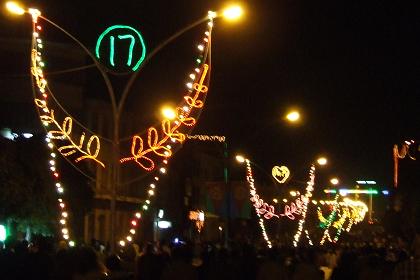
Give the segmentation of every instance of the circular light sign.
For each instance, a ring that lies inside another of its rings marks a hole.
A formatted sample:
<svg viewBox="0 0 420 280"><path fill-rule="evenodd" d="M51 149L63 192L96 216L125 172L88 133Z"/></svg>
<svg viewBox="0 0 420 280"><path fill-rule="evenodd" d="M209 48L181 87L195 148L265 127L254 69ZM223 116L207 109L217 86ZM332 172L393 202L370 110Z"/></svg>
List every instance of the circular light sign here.
<svg viewBox="0 0 420 280"><path fill-rule="evenodd" d="M96 57L105 63L109 67L115 68L130 69L133 71L137 70L145 58L146 54L146 47L142 36L138 30L126 25L114 25L107 28L99 37L97 41L95 51Z"/></svg>

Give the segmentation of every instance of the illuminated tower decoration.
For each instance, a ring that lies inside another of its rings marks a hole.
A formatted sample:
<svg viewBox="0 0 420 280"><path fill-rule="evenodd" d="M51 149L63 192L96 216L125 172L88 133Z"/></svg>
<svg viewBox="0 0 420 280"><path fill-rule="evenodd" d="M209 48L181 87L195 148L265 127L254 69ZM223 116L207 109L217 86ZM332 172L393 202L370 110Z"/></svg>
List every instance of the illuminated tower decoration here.
<svg viewBox="0 0 420 280"><path fill-rule="evenodd" d="M209 12L207 19L207 28L201 41L197 46L198 56L192 71L188 75L189 82L186 83L186 89L182 100L176 109L175 119L164 119L160 122L160 126L152 126L147 129L146 135L133 135L131 143L131 155L121 158L120 163L127 163L132 162L147 172L155 171L156 173L148 186L147 193L147 198L141 207L141 211L134 214L134 218L131 222L132 226L126 240L130 243L142 211L147 211L152 198L156 193L156 187L161 175L166 175L168 161L176 149L180 148L187 135L196 124L199 116L204 106L208 90L211 68L211 34L215 13ZM75 120L58 103L50 89L44 71L45 64L42 51L44 47L41 35L43 29L38 20L44 20L58 28L78 43L93 59L96 66L100 68L99 64L84 46L70 34L51 21L41 15L40 11L36 9L21 10L31 15L33 28L32 36L31 67L35 103L40 119L46 130L46 140L49 148L54 149L71 162L76 163L83 161L90 161L106 169L104 161L101 157L101 143L102 137L97 135ZM118 60L115 52L118 40L125 40L130 42L129 50L125 65L135 72L145 58L145 44L139 32L130 27L120 25L108 28L101 35L97 45L97 54L100 59L101 43L109 39L110 45L109 65L115 66ZM63 239L69 240L69 230L67 226L68 211L61 195L58 199L61 211L60 224L62 228ZM50 169L57 180L56 187L59 194L65 192L62 183L57 181L60 176L54 159L57 154L51 152ZM139 38L142 51L140 57L135 57L135 40ZM58 114L51 104L54 99L63 111ZM109 82L105 72L99 69L105 80ZM117 30L126 32L118 35L111 33ZM77 124L79 131L75 133L73 124ZM115 98L107 83L111 97ZM70 245L75 243L71 241ZM61 118L62 114L66 115Z"/></svg>

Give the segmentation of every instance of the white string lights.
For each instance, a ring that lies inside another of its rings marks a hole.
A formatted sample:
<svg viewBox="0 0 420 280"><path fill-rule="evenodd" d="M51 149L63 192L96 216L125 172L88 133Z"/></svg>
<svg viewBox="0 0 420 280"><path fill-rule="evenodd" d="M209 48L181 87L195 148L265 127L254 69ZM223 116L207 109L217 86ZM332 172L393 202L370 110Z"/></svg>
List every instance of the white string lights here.
<svg viewBox="0 0 420 280"><path fill-rule="evenodd" d="M312 193L314 189L315 175L315 165L312 165L310 169L309 176L309 180L307 183L306 191L305 195L305 199L303 200L303 204L301 212L301 217L298 223L298 228L296 233L294 236L293 247L297 247L298 244L300 239L306 218L307 211L308 205L312 196ZM310 245L313 245L312 241L307 230L305 230L306 236Z"/></svg>
<svg viewBox="0 0 420 280"><path fill-rule="evenodd" d="M247 170L246 178L250 188L251 200L257 194L256 189L254 184L254 180L250 160L246 159L245 159ZM272 244L267 234L264 223L264 219L261 216L258 210L258 208L255 208L259 221L259 223L262 233L263 237L267 244L267 247L272 248Z"/></svg>

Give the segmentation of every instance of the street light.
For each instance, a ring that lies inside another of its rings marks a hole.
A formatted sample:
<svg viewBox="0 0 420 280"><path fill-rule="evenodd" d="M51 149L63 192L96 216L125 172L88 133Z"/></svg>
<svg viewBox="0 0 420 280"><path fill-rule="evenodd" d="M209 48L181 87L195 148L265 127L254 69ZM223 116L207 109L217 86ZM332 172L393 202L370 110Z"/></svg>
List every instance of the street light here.
<svg viewBox="0 0 420 280"><path fill-rule="evenodd" d="M19 15L23 15L25 12L25 11L18 3L10 1L11 2L7 2L6 5L7 10L13 14Z"/></svg>
<svg viewBox="0 0 420 280"><path fill-rule="evenodd" d="M321 157L317 159L317 163L322 166L326 165L328 161L325 157Z"/></svg>
<svg viewBox="0 0 420 280"><path fill-rule="evenodd" d="M290 122L294 123L298 121L299 121L300 117L300 113L297 111L292 111L290 112L286 115L286 119Z"/></svg>
<svg viewBox="0 0 420 280"><path fill-rule="evenodd" d="M232 21L236 21L237 20L241 17L243 13L243 9L239 6L238 5L234 5L228 7L223 10L223 17L228 20Z"/></svg>
<svg viewBox="0 0 420 280"><path fill-rule="evenodd" d="M330 180L331 184L336 185L340 182L339 181L337 178L333 178Z"/></svg>
<svg viewBox="0 0 420 280"><path fill-rule="evenodd" d="M236 155L236 157L235 157L238 162L240 163L244 163L246 159L245 158L244 156L240 155Z"/></svg>

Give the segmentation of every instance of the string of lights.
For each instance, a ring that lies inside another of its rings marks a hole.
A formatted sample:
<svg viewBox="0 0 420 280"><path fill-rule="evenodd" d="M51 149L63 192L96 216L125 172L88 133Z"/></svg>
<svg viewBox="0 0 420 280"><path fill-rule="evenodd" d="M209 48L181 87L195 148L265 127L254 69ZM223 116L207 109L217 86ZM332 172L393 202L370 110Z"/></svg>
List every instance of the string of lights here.
<svg viewBox="0 0 420 280"><path fill-rule="evenodd" d="M307 183L305 198L303 201L303 206L301 212L301 217L298 223L298 228L296 234L294 235L293 246L297 247L298 244L300 239L306 218L307 211L309 202L310 202L310 198L312 197L312 193L314 189L315 175L315 165L312 165L310 169L309 176L309 180ZM310 245L313 245L312 241L310 238L309 233L305 229L306 236Z"/></svg>
<svg viewBox="0 0 420 280"><path fill-rule="evenodd" d="M251 200L255 197L256 193L256 189L255 187L252 169L250 160L246 159L245 160L247 169L247 173L246 178L250 188ZM261 216L261 213L257 207L255 209L257 215L259 219L259 223L262 233L264 240L266 241L267 247L272 248L272 244L269 238L264 224L264 220Z"/></svg>
<svg viewBox="0 0 420 280"><path fill-rule="evenodd" d="M160 174L167 175L167 167L169 160L172 155L172 146L168 144L169 140L173 143L177 142L181 143L185 140L186 135L178 130L182 125L189 126L194 126L196 122L196 118L190 117L194 108L201 108L204 104L203 94L207 93L208 87L204 85L205 79L210 67L199 57L196 61L198 65L188 77L193 81L198 81L194 83L187 83L188 93L184 98L187 105L182 105L176 108L175 115L175 120L165 119L161 122L163 138L159 140L158 130L152 126L148 130L148 138L147 142L149 149L143 150L143 141L142 137L135 135L132 142L131 152L132 156L120 159L121 164L130 161L134 161L144 169L148 171L154 170L156 166L155 161L147 154L152 153L159 156L161 162L158 168ZM119 240L119 245L123 247L132 242L143 213L147 211L151 205L152 199L156 194L160 175L157 174L149 184L147 190L147 198L141 206L140 210L135 213L131 219L129 232L124 239ZM213 15L209 12L208 23L208 29L205 34L202 44L201 42L197 47L201 54L206 48L211 49L211 32L213 25Z"/></svg>
<svg viewBox="0 0 420 280"><path fill-rule="evenodd" d="M29 11L32 17L32 25L33 29L31 58L32 64L31 71L38 89L37 94L40 95L39 99L35 99L36 105L46 113L51 113L53 117L53 111L48 109L47 105L48 91L44 90L46 89L47 82L43 74L43 68L46 64L42 61L41 52L43 45L40 35L42 28L38 22L38 18L41 14L39 10L31 9ZM51 133L48 132L45 139L48 147L51 151L49 161L49 169L52 175L58 198L57 199L60 212L59 217L59 226L62 239L66 240L69 246L74 246L75 242L70 239L70 233L68 225L69 214L64 199L64 193L65 191L64 186L60 179L60 174L56 165L56 153L53 152L55 146L51 139L54 139ZM41 113L40 115L41 119L46 127L50 122L43 119ZM64 139L65 135L62 136Z"/></svg>
<svg viewBox="0 0 420 280"><path fill-rule="evenodd" d="M208 141L217 141L223 143L225 142L226 138L225 136L209 135L186 135L186 138L191 140Z"/></svg>
<svg viewBox="0 0 420 280"><path fill-rule="evenodd" d="M120 163L126 163L132 161L145 170L151 172L156 166L154 157L163 158L167 159L173 155L172 148L170 141L175 144L182 144L186 138L185 132L180 129L187 129L194 126L197 121L197 117L204 106L205 98L209 88L204 84L209 82L207 75L210 70L210 65L207 64L202 53L210 52L211 46L211 33L213 26L213 22L214 14L209 12L208 19L207 30L202 42L196 46L201 54L196 60L197 65L192 73L187 76L192 81L186 83L187 93L184 97L184 103L175 109L175 112L171 118L165 118L161 123L161 130L154 127L149 127L147 131L147 138L137 135L132 138L131 152L131 156L120 159Z"/></svg>

